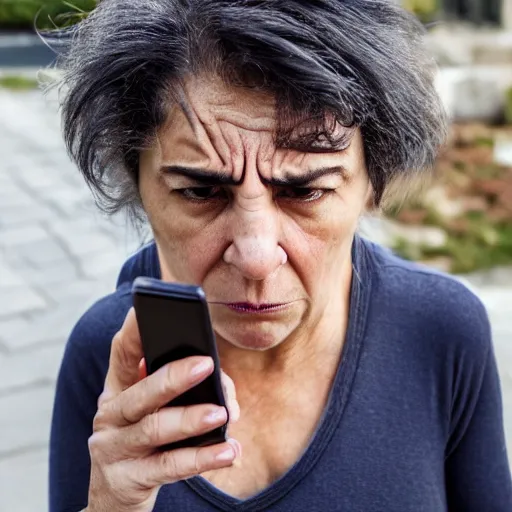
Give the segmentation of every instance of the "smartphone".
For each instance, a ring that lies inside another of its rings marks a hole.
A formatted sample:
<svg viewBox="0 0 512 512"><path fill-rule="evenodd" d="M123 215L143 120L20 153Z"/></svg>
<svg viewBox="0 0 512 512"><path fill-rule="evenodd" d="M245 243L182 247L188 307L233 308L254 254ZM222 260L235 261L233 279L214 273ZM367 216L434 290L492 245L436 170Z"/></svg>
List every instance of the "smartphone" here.
<svg viewBox="0 0 512 512"><path fill-rule="evenodd" d="M132 288L133 301L139 329L148 375L153 373L167 363L191 356L211 356L214 362L214 372L199 384L170 402L167 406L187 406L206 403L227 407L222 387L219 359L205 295L201 287L174 283L169 283L146 277L137 277L134 282ZM163 446L163 450L191 447L206 446L226 441L227 424L207 433Z"/></svg>

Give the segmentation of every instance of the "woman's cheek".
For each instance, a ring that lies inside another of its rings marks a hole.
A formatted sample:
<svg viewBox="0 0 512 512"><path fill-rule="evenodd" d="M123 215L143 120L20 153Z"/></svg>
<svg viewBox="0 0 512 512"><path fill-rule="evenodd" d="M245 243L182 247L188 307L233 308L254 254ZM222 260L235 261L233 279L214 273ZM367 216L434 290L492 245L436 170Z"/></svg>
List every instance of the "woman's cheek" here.
<svg viewBox="0 0 512 512"><path fill-rule="evenodd" d="M175 226L175 222L165 225L163 229L155 230L155 235L168 266L175 279L186 282L197 284L201 284L212 267L214 267L222 257L222 239L221 231L211 224L197 230L197 223L192 226Z"/></svg>

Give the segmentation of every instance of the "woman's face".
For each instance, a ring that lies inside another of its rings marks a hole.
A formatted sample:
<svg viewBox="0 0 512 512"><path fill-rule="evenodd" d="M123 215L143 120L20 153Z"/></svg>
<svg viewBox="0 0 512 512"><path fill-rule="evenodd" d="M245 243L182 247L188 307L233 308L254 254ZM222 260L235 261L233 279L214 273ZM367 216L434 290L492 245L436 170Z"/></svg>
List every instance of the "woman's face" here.
<svg viewBox="0 0 512 512"><path fill-rule="evenodd" d="M158 245L164 280L197 284L203 287L209 302L213 326L218 337L239 348L264 350L276 347L291 335L310 331L332 312L329 322L338 322L351 273L351 245L359 217L368 202L371 190L366 172L360 133L356 131L349 145L343 151L306 153L297 150L276 148L273 141L275 119L272 98L259 93L229 88L218 81L194 79L186 87L188 109L186 116L179 107L170 112L169 121L158 133L158 140L153 148L142 153L140 167L140 194Z"/></svg>

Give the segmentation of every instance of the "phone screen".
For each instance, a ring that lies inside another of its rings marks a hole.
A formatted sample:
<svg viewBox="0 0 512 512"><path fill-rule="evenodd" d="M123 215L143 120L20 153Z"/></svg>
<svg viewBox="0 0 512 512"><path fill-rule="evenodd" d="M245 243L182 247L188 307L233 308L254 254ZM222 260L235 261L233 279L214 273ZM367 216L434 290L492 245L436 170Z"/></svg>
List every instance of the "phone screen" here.
<svg viewBox="0 0 512 512"><path fill-rule="evenodd" d="M154 295L138 292L136 296L136 303L137 319L145 355L148 374L151 374L167 363L187 357L200 355L214 357L214 342L212 338L211 329L205 304L198 300ZM222 405L219 395L215 372L204 381L174 400L168 405L183 406L202 403L209 403Z"/></svg>

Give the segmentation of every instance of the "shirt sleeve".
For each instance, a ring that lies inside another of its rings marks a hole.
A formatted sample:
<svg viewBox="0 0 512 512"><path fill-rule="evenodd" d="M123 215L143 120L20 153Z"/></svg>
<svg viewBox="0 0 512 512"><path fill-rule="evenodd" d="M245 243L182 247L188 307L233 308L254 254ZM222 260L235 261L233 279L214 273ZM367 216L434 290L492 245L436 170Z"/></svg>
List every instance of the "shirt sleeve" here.
<svg viewBox="0 0 512 512"><path fill-rule="evenodd" d="M114 330L108 328L102 320L105 315L99 314L103 308L99 303L86 313L75 327L67 343L58 377L54 402L50 441L49 480L49 512L78 512L87 506L90 471L90 460L88 446L88 440L92 433L93 419L97 410L97 400L103 389L110 349L110 340Z"/></svg>
<svg viewBox="0 0 512 512"><path fill-rule="evenodd" d="M489 323L484 309L481 305L475 312L474 319L479 328L472 329L468 336L480 338L472 345L480 347L478 351L472 350L470 355L459 359L454 375L452 406L452 424L445 462L445 470L448 508L449 512L512 512L512 484L504 432L501 390L496 361L492 345Z"/></svg>

